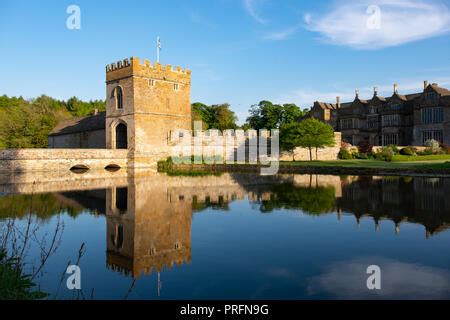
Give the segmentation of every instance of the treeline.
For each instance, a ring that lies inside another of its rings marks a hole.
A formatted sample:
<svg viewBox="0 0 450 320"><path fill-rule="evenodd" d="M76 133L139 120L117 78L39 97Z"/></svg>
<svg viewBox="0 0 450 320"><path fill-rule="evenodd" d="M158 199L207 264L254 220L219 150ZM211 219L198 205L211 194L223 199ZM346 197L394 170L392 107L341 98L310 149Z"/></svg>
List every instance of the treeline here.
<svg viewBox="0 0 450 320"><path fill-rule="evenodd" d="M75 97L70 98L67 101L59 100L43 95L35 99L27 100L21 97L9 97L5 95L0 96L0 148L43 148L47 147L47 137L49 133L56 125L59 121L77 116L85 116L93 113L96 108L100 111L105 111L105 102L101 100L90 101L88 102L82 101Z"/></svg>
<svg viewBox="0 0 450 320"><path fill-rule="evenodd" d="M202 129L217 129L221 130L230 129L266 129L268 130L281 128L283 125L297 121L308 112L300 109L296 104L275 104L267 100L263 100L257 104L250 107L250 115L244 124L239 127L236 123L238 119L233 111L230 110L230 105L226 103L217 105L208 105L198 102L192 104L192 121L202 121Z"/></svg>
<svg viewBox="0 0 450 320"><path fill-rule="evenodd" d="M93 114L94 110L105 111L105 100L83 101L75 97L65 100L60 100L44 95L34 99L27 100L21 97L9 97L4 95L0 97L0 149L11 148L47 148L47 138L50 131L56 126L59 121L73 117ZM222 130L231 129L280 129L284 124L295 122L306 113L294 104L275 104L265 99L258 104L251 106L250 115L244 124L239 126L237 123L238 119L228 103L209 105L198 102L192 104L192 121L201 121L203 130L216 129Z"/></svg>

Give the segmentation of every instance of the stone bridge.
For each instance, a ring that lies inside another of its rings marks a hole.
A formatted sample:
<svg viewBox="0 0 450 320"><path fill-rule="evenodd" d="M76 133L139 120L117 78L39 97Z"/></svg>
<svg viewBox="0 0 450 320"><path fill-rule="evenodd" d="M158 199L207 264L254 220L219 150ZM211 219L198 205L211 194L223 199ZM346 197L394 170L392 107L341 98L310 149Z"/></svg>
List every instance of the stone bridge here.
<svg viewBox="0 0 450 320"><path fill-rule="evenodd" d="M128 156L128 150L112 149L8 149L4 150L0 150L0 172L15 172L38 171L63 171L67 172L72 169L79 168L77 169L103 170L107 167L124 168L128 167L130 160Z"/></svg>

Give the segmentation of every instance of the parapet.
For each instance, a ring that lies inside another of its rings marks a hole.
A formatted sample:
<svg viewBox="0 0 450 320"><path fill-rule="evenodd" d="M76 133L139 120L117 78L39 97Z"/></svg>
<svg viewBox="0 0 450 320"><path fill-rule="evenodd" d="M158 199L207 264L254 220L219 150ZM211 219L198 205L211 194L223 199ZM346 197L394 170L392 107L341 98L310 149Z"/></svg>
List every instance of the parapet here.
<svg viewBox="0 0 450 320"><path fill-rule="evenodd" d="M147 77L155 79L167 80L171 81L182 82L190 81L191 70L177 66L174 68L169 64L163 66L159 63L152 64L149 60L143 60L142 64L140 59L136 57L130 57L132 58L127 58L114 63L108 64L106 67L106 75L107 81L116 80L125 77L134 75L139 76Z"/></svg>

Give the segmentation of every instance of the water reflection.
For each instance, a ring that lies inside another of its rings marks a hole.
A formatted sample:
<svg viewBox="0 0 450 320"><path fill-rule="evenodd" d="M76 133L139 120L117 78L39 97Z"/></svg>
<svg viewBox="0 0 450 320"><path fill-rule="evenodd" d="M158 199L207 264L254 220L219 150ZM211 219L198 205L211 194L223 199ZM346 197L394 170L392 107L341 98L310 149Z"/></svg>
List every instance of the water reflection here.
<svg viewBox="0 0 450 320"><path fill-rule="evenodd" d="M324 273L309 280L308 288L309 294L314 294L318 292L325 292L339 299L446 299L450 294L450 272L444 269L426 266L418 263L407 263L382 257L364 257L347 261L334 263L326 268ZM366 271L367 266L372 264L375 260L382 271L383 283L382 290L367 290L366 283L367 276Z"/></svg>
<svg viewBox="0 0 450 320"><path fill-rule="evenodd" d="M131 182L127 187L111 188L106 191L107 255L107 266L113 270L135 277L145 274L149 274L153 271L161 272L163 268L171 269L175 265L191 262L191 234L192 204L180 197L174 202L164 188L155 188L154 182L148 182L142 181L138 183Z"/></svg>
<svg viewBox="0 0 450 320"><path fill-rule="evenodd" d="M101 177L75 175L58 179L25 177L5 180L0 185L0 219L25 217L30 211L44 222L62 212L76 219L83 212L105 217L106 227L106 249L106 265L109 270L136 279L143 275L158 274L163 270L171 270L176 266L190 264L192 260L192 220L197 213L210 209L225 213L233 210L233 203L249 203L263 215L277 215L288 211L301 216L325 217L335 215L338 221L346 216L353 216L357 225L365 218L373 220L374 230L379 230L383 220L393 221L393 232L399 233L402 223L411 223L423 226L426 238L441 233L450 228L450 179L396 177L296 175L256 176L245 174L224 174L220 176L190 177L169 177L157 174L132 175L123 174L120 170ZM306 282L309 296L321 291L338 298L375 298L360 288L365 272L355 273L356 268L363 268L367 260L357 258L331 264ZM427 289L427 283L436 290L429 297L449 296L449 274L447 270L380 257L377 261L382 262L392 279L404 279L397 274L402 273L411 275L406 281L416 278L424 279L407 292L397 292L397 286L402 287L403 283L387 288L383 296L389 298L424 296L415 293ZM296 271L283 266L271 268L271 275L296 277ZM346 277L336 276L344 272ZM360 285L349 285L353 282Z"/></svg>

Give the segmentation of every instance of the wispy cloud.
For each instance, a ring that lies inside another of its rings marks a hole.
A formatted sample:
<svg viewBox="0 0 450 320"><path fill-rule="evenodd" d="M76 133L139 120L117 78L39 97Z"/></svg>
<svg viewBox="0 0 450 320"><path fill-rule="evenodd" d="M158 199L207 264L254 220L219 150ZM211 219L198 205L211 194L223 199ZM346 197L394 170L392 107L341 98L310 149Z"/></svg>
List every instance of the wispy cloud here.
<svg viewBox="0 0 450 320"><path fill-rule="evenodd" d="M204 16L199 13L199 12L191 10L188 10L188 16L191 22L192 22L201 26L204 26L209 28L213 28L217 27L217 25L209 20Z"/></svg>
<svg viewBox="0 0 450 320"><path fill-rule="evenodd" d="M368 0L342 1L336 3L332 10L322 15L305 14L306 29L320 33L325 41L333 44L346 46L357 49L377 49L399 45L444 34L450 31L450 12L448 7L440 1L436 0ZM374 17L373 6L377 6L380 10L378 27L369 27L368 20Z"/></svg>
<svg viewBox="0 0 450 320"><path fill-rule="evenodd" d="M284 29L285 30L270 32L263 36L263 40L280 41L285 40L289 38L294 34L295 34L300 27L300 25L297 25L292 27Z"/></svg>
<svg viewBox="0 0 450 320"><path fill-rule="evenodd" d="M222 77L216 72L214 70L209 64L203 63L196 63L198 64L194 64L195 69L199 76L200 77L204 78L209 81L221 81Z"/></svg>
<svg viewBox="0 0 450 320"><path fill-rule="evenodd" d="M244 5L245 9L250 16L256 21L261 24L266 24L267 22L266 20L261 17L258 13L256 8L258 4L259 4L265 1L266 0L243 0Z"/></svg>

